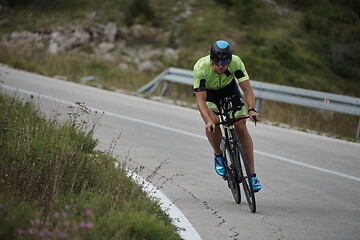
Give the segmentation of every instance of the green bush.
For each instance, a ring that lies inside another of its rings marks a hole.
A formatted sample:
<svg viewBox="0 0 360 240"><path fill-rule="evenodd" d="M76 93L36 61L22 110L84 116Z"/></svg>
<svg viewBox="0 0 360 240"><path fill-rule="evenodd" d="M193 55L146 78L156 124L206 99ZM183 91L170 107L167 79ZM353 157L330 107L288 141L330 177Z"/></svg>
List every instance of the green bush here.
<svg viewBox="0 0 360 240"><path fill-rule="evenodd" d="M34 2L34 0L1 0L1 5L2 5L13 8L20 5L21 6L25 6Z"/></svg>
<svg viewBox="0 0 360 240"><path fill-rule="evenodd" d="M158 217L154 214L149 215L149 213L144 211L136 212L132 211L119 213L113 209L111 209L108 214L110 216L101 221L101 225L99 227L104 229L105 236L101 239L122 239L126 240L139 239L150 239L163 240L178 239L178 237L170 227L166 224L164 222L158 221Z"/></svg>
<svg viewBox="0 0 360 240"><path fill-rule="evenodd" d="M229 0L223 1L219 0L215 0L216 3L221 6L225 5L229 10L234 11L235 17L240 24L246 24L267 25L274 21L276 17L276 15L271 5L262 0L254 0L250 1L246 0Z"/></svg>
<svg viewBox="0 0 360 240"><path fill-rule="evenodd" d="M137 24L145 24L152 25L156 23L155 17L155 13L149 2L149 0L132 0L128 9L128 11L126 11L126 21L128 25Z"/></svg>
<svg viewBox="0 0 360 240"><path fill-rule="evenodd" d="M235 14L239 21L243 24L247 24L256 25L253 27L266 26L271 27L277 17L277 15L274 10L274 7L262 0L255 0L251 1L245 0L240 0L235 2L234 7L236 9Z"/></svg>
<svg viewBox="0 0 360 240"><path fill-rule="evenodd" d="M331 70L336 74L352 81L357 81L360 76L360 60L359 56L360 52L359 44L360 26L360 17L357 12L352 9L347 5L336 3L324 2L324 4L308 9L305 13L302 22L304 29L313 40L314 44L313 48L316 49L316 46L321 46L323 50L323 58L332 66Z"/></svg>
<svg viewBox="0 0 360 240"><path fill-rule="evenodd" d="M31 204L23 202L19 202L15 200L5 200L3 193L0 196L0 239L18 239L18 232L17 234L18 229L25 228L29 225L30 221L34 218L34 212L35 204Z"/></svg>
<svg viewBox="0 0 360 240"><path fill-rule="evenodd" d="M0 5L3 5L10 8L29 8L36 9L34 8L49 10L69 9L69 7L79 7L83 6L86 2L83 0L0 0Z"/></svg>

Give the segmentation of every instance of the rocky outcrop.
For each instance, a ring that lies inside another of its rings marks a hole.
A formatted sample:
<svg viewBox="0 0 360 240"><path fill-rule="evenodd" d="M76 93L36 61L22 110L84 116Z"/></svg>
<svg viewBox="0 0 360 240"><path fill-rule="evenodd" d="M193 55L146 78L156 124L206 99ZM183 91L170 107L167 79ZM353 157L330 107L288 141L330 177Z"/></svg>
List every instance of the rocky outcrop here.
<svg viewBox="0 0 360 240"><path fill-rule="evenodd" d="M2 36L1 44L6 45L32 47L43 49L51 54L56 54L69 51L85 52L106 61L117 62L120 67L127 67L133 64L139 71L155 71L159 69L164 61L170 62L178 59L178 50L165 47L169 41L170 34L156 28L137 24L130 27L122 26L118 26L114 23L110 22L106 24L100 24L96 27L72 26L62 27L34 32L14 32L10 34ZM164 48L153 48L154 43Z"/></svg>

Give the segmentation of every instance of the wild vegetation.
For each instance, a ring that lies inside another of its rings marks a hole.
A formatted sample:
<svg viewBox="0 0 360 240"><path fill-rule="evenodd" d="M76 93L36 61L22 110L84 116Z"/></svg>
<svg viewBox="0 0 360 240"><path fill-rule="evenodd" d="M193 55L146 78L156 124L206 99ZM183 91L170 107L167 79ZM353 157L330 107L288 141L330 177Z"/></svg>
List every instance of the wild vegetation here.
<svg viewBox="0 0 360 240"><path fill-rule="evenodd" d="M124 162L115 167L116 158L111 157L111 152L95 150L99 140L93 139L93 132L100 116L90 113L84 104L78 102L76 107L69 107L69 121L64 124L60 124L55 117L48 118L38 113L31 102L22 103L14 97L7 97L0 93L0 239L142 239L180 239L176 228L167 214L162 211L157 200L150 199L140 186L133 181L127 175Z"/></svg>
<svg viewBox="0 0 360 240"><path fill-rule="evenodd" d="M123 89L134 91L170 66L191 69L198 58L208 53L210 44L219 38L228 40L244 61L251 78L255 80L360 97L360 89L358 81L360 75L359 47L360 26L359 21L360 3L355 0L322 0L316 1L304 0L200 0L169 1L161 0L107 0L100 2L85 0L2 0L1 8L0 33L5 40L0 43L0 61L13 66L51 76L59 75L64 76L69 80L79 82L81 77L92 75L96 77L94 85L110 89ZM274 121L290 123L302 128L310 127L316 130L325 130L314 127L312 123L306 125L308 115L323 116L323 112L301 109L307 113L301 119L291 112L281 110L286 106L268 102L268 110L264 109L263 118ZM80 28L91 33L87 41L75 44L72 48L53 54L49 53L49 48L52 42L51 34L67 28L73 32ZM349 116L333 113L326 113L326 124L330 129L325 128L326 132L334 132L340 136L353 138L359 117ZM10 43L11 33L28 31L42 36L35 48L30 48L26 45ZM108 23L115 23L118 29L113 43L107 52L97 51L102 43L110 40L99 38L96 34L100 28L105 28ZM167 96L192 102L192 87L174 86ZM347 130L337 128L333 122L341 118ZM173 57L169 58L166 49L171 49L175 53ZM271 117L266 112L272 112Z"/></svg>

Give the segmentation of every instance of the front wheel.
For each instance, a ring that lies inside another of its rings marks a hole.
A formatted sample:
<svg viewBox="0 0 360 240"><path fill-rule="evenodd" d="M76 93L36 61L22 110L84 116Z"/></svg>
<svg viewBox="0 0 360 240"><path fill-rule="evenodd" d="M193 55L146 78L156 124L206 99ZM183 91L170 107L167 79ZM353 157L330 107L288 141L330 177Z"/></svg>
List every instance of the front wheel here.
<svg viewBox="0 0 360 240"><path fill-rule="evenodd" d="M237 147L238 147L242 161L243 162L240 162L239 174L240 180L242 183L243 189L251 212L255 213L256 211L256 202L252 184L251 179L251 175L246 156L244 150L240 144L239 143Z"/></svg>
<svg viewBox="0 0 360 240"><path fill-rule="evenodd" d="M241 198L240 187L238 179L239 179L238 173L234 164L234 159L233 161L234 156L229 149L229 146L226 141L225 136L222 140L221 147L224 155L226 168L227 172L226 178L228 183L228 186L231 190L234 199L236 203L240 204L241 202Z"/></svg>

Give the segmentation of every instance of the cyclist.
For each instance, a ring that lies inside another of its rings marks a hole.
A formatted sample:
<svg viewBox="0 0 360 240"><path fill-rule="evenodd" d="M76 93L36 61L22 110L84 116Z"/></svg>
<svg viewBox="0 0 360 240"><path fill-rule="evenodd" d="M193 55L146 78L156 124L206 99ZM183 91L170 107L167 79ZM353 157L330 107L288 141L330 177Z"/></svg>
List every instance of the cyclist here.
<svg viewBox="0 0 360 240"><path fill-rule="evenodd" d="M197 106L202 118L205 123L206 135L213 149L214 153L215 170L221 176L226 176L226 171L224 164L224 158L220 146L222 136L220 128L214 124L220 121L218 116L213 111L218 111L219 99L229 96L238 95L235 105L243 105L239 88L239 85L244 93L244 97L248 108L247 111L251 120L256 123L260 117L255 108L255 97L250 83L248 74L242 61L239 56L232 54L232 48L228 42L220 40L214 43L210 49L210 55L200 58L193 67L194 86L194 90ZM248 160L251 173L251 179L254 191L258 192L262 187L255 173L253 147L252 139L246 127L246 119L235 122L236 134L241 141L244 148L245 153ZM234 116L239 117L246 115L246 110L243 106Z"/></svg>

